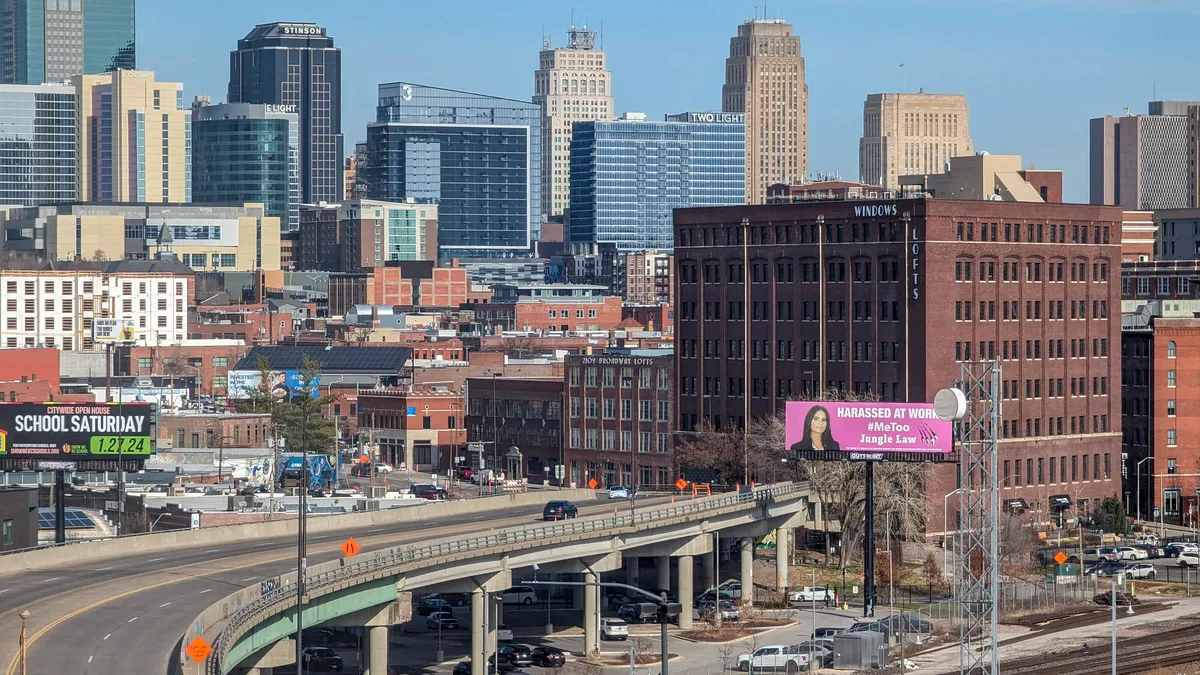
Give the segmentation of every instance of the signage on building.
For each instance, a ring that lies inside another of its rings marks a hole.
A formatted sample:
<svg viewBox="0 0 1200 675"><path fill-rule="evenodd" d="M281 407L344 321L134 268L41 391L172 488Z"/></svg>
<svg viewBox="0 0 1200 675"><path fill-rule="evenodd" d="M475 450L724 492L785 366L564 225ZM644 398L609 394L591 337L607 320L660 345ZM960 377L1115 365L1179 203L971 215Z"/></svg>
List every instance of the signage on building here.
<svg viewBox="0 0 1200 675"><path fill-rule="evenodd" d="M301 373L297 370L286 370L282 371L270 371L269 376L270 380L266 385L270 392L277 398L290 399L304 390L304 383ZM259 389L263 386L260 372L256 370L248 371L228 371L227 387L228 397L234 399L245 399L250 398L252 392ZM320 383L318 379L312 383L310 394L313 398L319 397Z"/></svg>
<svg viewBox="0 0 1200 675"><path fill-rule="evenodd" d="M155 419L154 405L147 403L100 404L37 403L0 403L0 457L36 457L50 460L115 459L119 456L146 457L154 453L153 430Z"/></svg>
<svg viewBox="0 0 1200 675"><path fill-rule="evenodd" d="M952 423L936 417L932 404L791 401L786 404L785 447L802 458L829 460L872 461L903 459L919 461L940 460L952 450Z"/></svg>
<svg viewBox="0 0 1200 675"><path fill-rule="evenodd" d="M308 36L321 36L325 35L325 29L321 27L310 25L282 25L282 33L285 35Z"/></svg>
<svg viewBox="0 0 1200 675"><path fill-rule="evenodd" d="M294 104L265 104L265 113L297 113L297 106Z"/></svg>
<svg viewBox="0 0 1200 675"><path fill-rule="evenodd" d="M917 227L913 227L910 234L909 269L908 272L911 276L910 300L920 300L920 295L921 265L922 243L919 239Z"/></svg>
<svg viewBox="0 0 1200 675"><path fill-rule="evenodd" d="M858 205L854 206L854 213L856 217L867 217L898 216L898 205L894 204Z"/></svg>
<svg viewBox="0 0 1200 675"><path fill-rule="evenodd" d="M135 322L131 319L95 318L92 325L92 337L95 342L99 343L130 342L136 340Z"/></svg>
<svg viewBox="0 0 1200 675"><path fill-rule="evenodd" d="M704 113L689 113L689 122L698 123L706 122L711 123L717 122L722 123L744 123L744 113L714 112L706 112Z"/></svg>
<svg viewBox="0 0 1200 675"><path fill-rule="evenodd" d="M406 84L402 86L402 97L404 101L411 101L413 94L413 86Z"/></svg>
<svg viewBox="0 0 1200 675"><path fill-rule="evenodd" d="M153 79L155 75L154 71L138 70L120 70L121 77L130 78Z"/></svg>
<svg viewBox="0 0 1200 675"><path fill-rule="evenodd" d="M581 364L585 366L596 365L627 366L650 366L655 365L655 361L651 358L623 356L599 356L595 357L582 357Z"/></svg>

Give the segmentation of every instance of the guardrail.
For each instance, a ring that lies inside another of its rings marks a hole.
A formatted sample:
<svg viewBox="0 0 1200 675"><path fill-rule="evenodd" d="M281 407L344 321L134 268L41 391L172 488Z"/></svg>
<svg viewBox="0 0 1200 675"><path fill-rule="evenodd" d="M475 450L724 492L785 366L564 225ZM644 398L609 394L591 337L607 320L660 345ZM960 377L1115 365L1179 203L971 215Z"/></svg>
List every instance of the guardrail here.
<svg viewBox="0 0 1200 675"><path fill-rule="evenodd" d="M409 567L449 556L469 554L532 542L543 545L564 537L638 527L642 525L745 505L749 503L760 504L807 489L807 484L793 483L770 486L656 507L600 518L561 521L551 525L536 527L512 527L482 535L419 546L405 545L384 550L367 559L348 564L341 560L322 564L311 569L306 576L306 594L309 598L323 596L346 586L403 573ZM205 664L206 675L224 675L223 663L234 646L255 625L294 606L296 601L294 572L280 578L278 586L246 589L257 593L257 597L238 597L242 592L231 595L214 606L236 607L243 601L250 601L234 611L222 629ZM184 637L179 656L182 663L188 658L182 650L210 623L207 610L193 622L193 632Z"/></svg>

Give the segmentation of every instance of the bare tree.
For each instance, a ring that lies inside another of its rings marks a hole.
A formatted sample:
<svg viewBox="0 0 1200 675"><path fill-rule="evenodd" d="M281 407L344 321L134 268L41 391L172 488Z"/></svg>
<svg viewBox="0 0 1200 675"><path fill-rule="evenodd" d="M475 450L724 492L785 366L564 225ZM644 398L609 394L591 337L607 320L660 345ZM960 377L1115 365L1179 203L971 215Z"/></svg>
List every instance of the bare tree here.
<svg viewBox="0 0 1200 675"><path fill-rule="evenodd" d="M727 484L741 483L745 472L746 451L743 445L742 435L718 429L706 418L694 434L682 438L676 449L676 456L682 470L694 472L709 471L713 473L716 481Z"/></svg>
<svg viewBox="0 0 1200 675"><path fill-rule="evenodd" d="M106 253L101 249L97 249L92 256L92 262L105 262L109 259Z"/></svg>

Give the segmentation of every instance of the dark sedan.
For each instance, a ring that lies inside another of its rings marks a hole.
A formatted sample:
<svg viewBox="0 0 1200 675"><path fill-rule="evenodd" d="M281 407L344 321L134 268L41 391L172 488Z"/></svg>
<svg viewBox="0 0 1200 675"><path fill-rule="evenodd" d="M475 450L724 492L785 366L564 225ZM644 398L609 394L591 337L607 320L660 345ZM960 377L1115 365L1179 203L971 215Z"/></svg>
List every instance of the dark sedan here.
<svg viewBox="0 0 1200 675"><path fill-rule="evenodd" d="M498 650L499 658L514 666L528 666L532 665L532 651L530 647L523 645L516 645L510 644L502 647Z"/></svg>
<svg viewBox="0 0 1200 675"><path fill-rule="evenodd" d="M443 488L430 484L415 484L410 489L410 494L428 500L442 500L447 498L447 493Z"/></svg>
<svg viewBox="0 0 1200 675"><path fill-rule="evenodd" d="M460 625L458 619L446 612L436 612L427 616L426 623L426 627L431 630L454 630L458 629Z"/></svg>
<svg viewBox="0 0 1200 675"><path fill-rule="evenodd" d="M568 500L552 500L544 507L543 516L543 520L557 520L577 517L578 508Z"/></svg>
<svg viewBox="0 0 1200 675"><path fill-rule="evenodd" d="M327 647L308 647L303 649L303 658L306 670L310 672L342 672L344 665L342 657Z"/></svg>
<svg viewBox="0 0 1200 675"><path fill-rule="evenodd" d="M532 664L537 666L558 668L565 664L565 654L562 650L552 647L543 647L535 647L531 652L531 656Z"/></svg>

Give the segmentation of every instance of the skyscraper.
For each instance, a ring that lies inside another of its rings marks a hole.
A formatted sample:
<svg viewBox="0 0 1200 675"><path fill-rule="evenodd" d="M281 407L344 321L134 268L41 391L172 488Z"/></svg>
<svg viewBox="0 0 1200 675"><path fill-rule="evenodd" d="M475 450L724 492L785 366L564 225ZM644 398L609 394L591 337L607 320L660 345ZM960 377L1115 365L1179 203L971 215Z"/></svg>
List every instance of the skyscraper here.
<svg viewBox="0 0 1200 675"><path fill-rule="evenodd" d="M572 26L569 32L567 48L553 48L550 36L546 36L539 57L539 67L535 72L535 92L532 101L541 107L542 169L541 211L547 217L560 214L569 206L569 170L572 124L577 121L612 120L613 110L611 74L607 67L605 51L595 49L596 33L585 26L578 29Z"/></svg>
<svg viewBox="0 0 1200 675"><path fill-rule="evenodd" d="M297 113L300 127L300 177L301 199L306 203L337 202L343 199L342 178L343 164L340 102L341 88L341 53L323 28L311 23L271 23L258 25L244 38L238 41L237 49L231 53L228 101L282 106Z"/></svg>
<svg viewBox="0 0 1200 675"><path fill-rule="evenodd" d="M75 76L72 81L77 95L76 139L77 155L76 183L78 201L190 203L191 143L191 111L183 106L183 87L181 83L156 81L153 71L118 70L112 73Z"/></svg>
<svg viewBox="0 0 1200 675"><path fill-rule="evenodd" d="M443 257L509 257L529 251L533 227L541 220L541 117L539 107L531 102L402 82L380 84L376 123L367 126L367 156L357 177L366 184L368 199L438 205L438 253Z"/></svg>
<svg viewBox="0 0 1200 675"><path fill-rule="evenodd" d="M885 93L868 95L864 104L862 136L860 140L859 180L892 191L899 190L899 176L942 173L952 157L973 155L973 143L969 133L969 118L966 97L958 94L927 94L922 91L918 93Z"/></svg>
<svg viewBox="0 0 1200 675"><path fill-rule="evenodd" d="M805 77L805 65L799 37L793 35L793 26L779 19L752 19L740 24L737 35L730 40L730 53L726 60L725 83L722 89L722 109L727 112L745 113L746 130L746 195L748 203L765 203L767 186L778 183L790 184L800 182L808 172L808 89Z"/></svg>
<svg viewBox="0 0 1200 675"><path fill-rule="evenodd" d="M279 218L286 232L299 229L299 218L298 121L295 112L268 112L266 104L235 104L199 105L193 107L193 149L192 196L196 203L235 203L258 202L264 204L267 215Z"/></svg>
<svg viewBox="0 0 1200 675"><path fill-rule="evenodd" d="M0 32L0 82L8 84L39 84L45 82L64 82L77 75L109 72L119 68L132 70L136 67L135 50L135 0L0 0L0 18L3 28Z"/></svg>
<svg viewBox="0 0 1200 675"><path fill-rule="evenodd" d="M570 155L570 210L568 228L570 243L613 243L621 250L671 249L674 245L672 214L675 208L745 204L745 153L744 114L738 113L690 112L667 116L666 121L647 121L643 113L627 113L616 120L575 123Z"/></svg>
<svg viewBox="0 0 1200 675"><path fill-rule="evenodd" d="M76 142L75 135L76 96L74 88L68 85L0 85L0 204L30 206L75 201Z"/></svg>
<svg viewBox="0 0 1200 675"><path fill-rule="evenodd" d="M1196 139L1200 130L1200 102L1186 101L1155 101L1149 103L1149 115L1107 116L1090 120L1090 168L1089 173L1090 203L1100 205L1120 205L1131 210L1151 210L1200 206L1200 180L1197 176L1194 162L1200 154L1200 142Z"/></svg>

